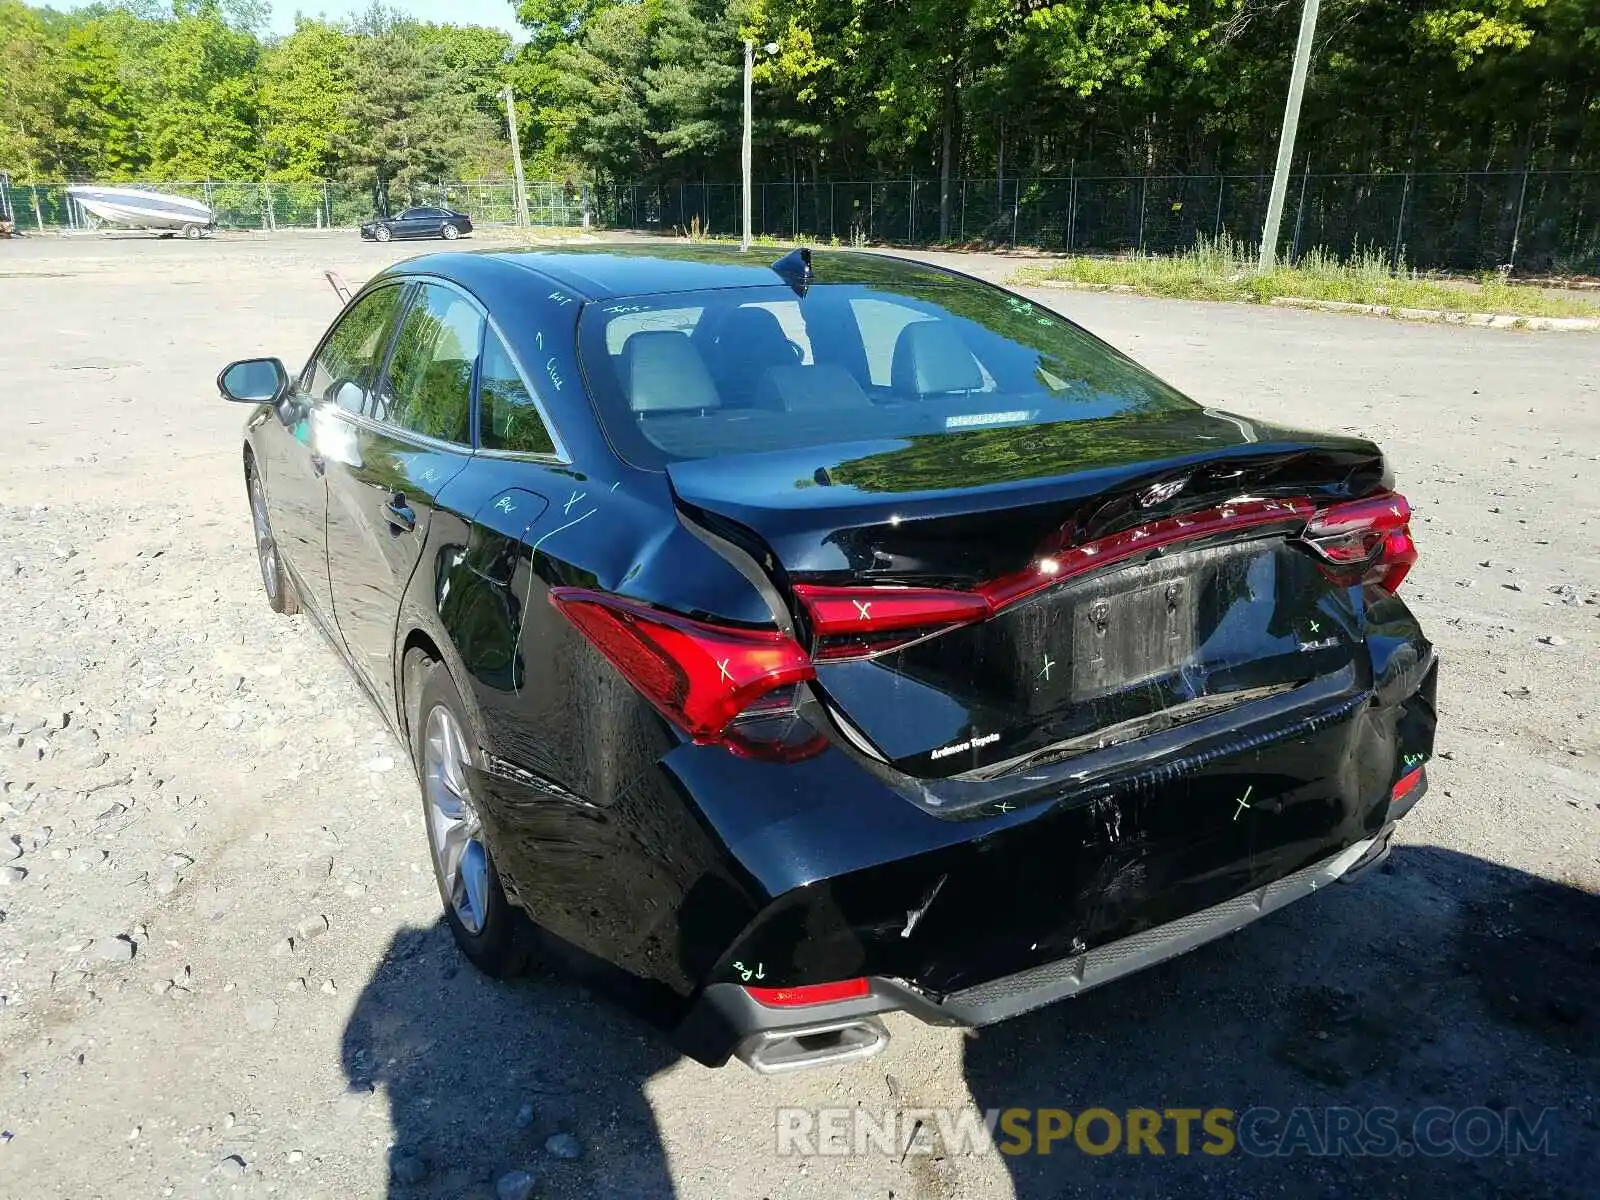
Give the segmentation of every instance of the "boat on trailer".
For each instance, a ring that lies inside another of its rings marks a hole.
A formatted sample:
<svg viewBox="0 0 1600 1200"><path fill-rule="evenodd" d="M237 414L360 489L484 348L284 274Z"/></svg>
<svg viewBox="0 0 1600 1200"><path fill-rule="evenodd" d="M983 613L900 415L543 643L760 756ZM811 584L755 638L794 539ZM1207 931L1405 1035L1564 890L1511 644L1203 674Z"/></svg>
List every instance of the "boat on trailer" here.
<svg viewBox="0 0 1600 1200"><path fill-rule="evenodd" d="M215 229L216 220L214 211L204 203L189 198L134 188L75 185L67 189L68 195L90 214L109 224L129 228L154 230L169 236L178 233L189 239L197 239Z"/></svg>

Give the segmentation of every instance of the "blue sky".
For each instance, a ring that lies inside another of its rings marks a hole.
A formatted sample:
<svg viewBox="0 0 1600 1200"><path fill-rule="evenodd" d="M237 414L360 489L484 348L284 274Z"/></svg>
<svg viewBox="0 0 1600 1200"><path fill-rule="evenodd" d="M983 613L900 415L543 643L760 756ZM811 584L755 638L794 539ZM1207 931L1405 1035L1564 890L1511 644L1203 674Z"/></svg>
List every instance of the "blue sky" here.
<svg viewBox="0 0 1600 1200"><path fill-rule="evenodd" d="M520 36L523 32L514 19L515 5L509 0L385 0L386 7L399 9L420 20L440 23L473 24L499 27ZM292 32L296 10L312 16L325 15L331 19L338 19L363 11L369 7L370 0L271 0L272 12L270 31L278 35ZM90 0L53 0L52 7L71 9L84 6Z"/></svg>

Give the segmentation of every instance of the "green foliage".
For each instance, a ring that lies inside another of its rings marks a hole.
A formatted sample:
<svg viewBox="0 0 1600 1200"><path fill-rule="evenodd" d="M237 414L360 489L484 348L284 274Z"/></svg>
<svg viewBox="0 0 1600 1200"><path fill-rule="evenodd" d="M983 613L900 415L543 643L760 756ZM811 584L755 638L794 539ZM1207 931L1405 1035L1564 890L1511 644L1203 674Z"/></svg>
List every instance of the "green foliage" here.
<svg viewBox="0 0 1600 1200"><path fill-rule="evenodd" d="M37 15L16 0L0 0L0 164L14 164L22 171L33 173L47 156L45 141L47 124L35 118L53 102L53 63L46 41L46 27Z"/></svg>
<svg viewBox="0 0 1600 1200"><path fill-rule="evenodd" d="M375 33L351 39L347 65L349 86L339 110L341 129L332 141L344 179L397 202L413 195L420 185L444 179L490 135L491 118L479 110L465 76L451 67L441 42L419 38L410 23L391 23Z"/></svg>
<svg viewBox="0 0 1600 1200"><path fill-rule="evenodd" d="M644 71L650 66L647 4L624 4L602 9L584 27L580 36L557 45L551 52L550 94L563 113L562 134L574 157L613 177L629 177L650 172L658 160L649 138L650 120L645 93Z"/></svg>
<svg viewBox="0 0 1600 1200"><path fill-rule="evenodd" d="M301 20L292 35L267 51L262 69L263 81L258 100L267 171L273 178L308 181L327 177L337 163L335 143L349 133L344 114L352 93L347 67L350 56L350 34L322 22Z"/></svg>
<svg viewBox="0 0 1600 1200"><path fill-rule="evenodd" d="M510 165L498 95L513 74L514 47L506 33L490 29L416 23L376 5L356 21L339 24L301 17L291 36L263 41L269 8L262 0L124 0L63 13L0 0L0 168L19 178L214 180L269 178L308 182L338 174L367 183L398 181L403 190L417 182L473 175L504 175Z"/></svg>
<svg viewBox="0 0 1600 1200"><path fill-rule="evenodd" d="M703 161L724 157L735 143L735 134L740 118L740 65L728 49L738 45L737 31L726 6L713 0L655 0L650 35L652 65L645 70L645 100L653 118L651 136L666 158L685 158Z"/></svg>
<svg viewBox="0 0 1600 1200"><path fill-rule="evenodd" d="M0 166L17 176L314 180L337 175L375 187L507 171L501 89L514 87L525 160L533 176L626 182L732 180L739 170L742 41L780 46L756 60L754 145L758 177L848 180L950 176L1254 172L1270 165L1301 5L1280 0L525 0L513 6L530 39L518 47L499 30L418 23L377 3L352 22L300 18L291 36L267 39L265 0L119 0L64 12L0 0ZM1299 143L1323 172L1600 167L1600 0L1324 0Z"/></svg>
<svg viewBox="0 0 1600 1200"><path fill-rule="evenodd" d="M1401 265L1399 271L1390 271L1390 254L1377 248L1359 248L1347 261L1317 248L1292 265L1280 264L1269 273L1257 273L1254 248L1225 237L1216 241L1203 239L1196 248L1183 255L1068 259L1047 268L1026 269L1016 278L1018 283L1065 282L1174 298L1262 303L1282 297L1434 310L1534 316L1600 316L1600 304L1509 283L1494 272L1476 282L1425 278Z"/></svg>
<svg viewBox="0 0 1600 1200"><path fill-rule="evenodd" d="M612 6L617 0L520 0L516 5L518 21L529 31L532 47L536 53L543 53L575 38L587 24L601 9Z"/></svg>
<svg viewBox="0 0 1600 1200"><path fill-rule="evenodd" d="M186 179L220 178L239 170L252 174L260 173L262 146L255 127L261 46L253 34L229 26L216 0L187 4L188 13L154 44L154 54L148 62L151 93L145 107L143 154L167 176Z"/></svg>

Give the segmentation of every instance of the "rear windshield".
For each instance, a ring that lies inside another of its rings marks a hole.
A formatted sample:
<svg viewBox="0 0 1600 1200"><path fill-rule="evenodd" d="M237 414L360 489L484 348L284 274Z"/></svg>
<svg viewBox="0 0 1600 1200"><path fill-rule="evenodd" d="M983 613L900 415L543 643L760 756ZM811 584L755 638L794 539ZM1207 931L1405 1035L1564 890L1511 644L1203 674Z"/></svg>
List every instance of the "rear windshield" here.
<svg viewBox="0 0 1600 1200"><path fill-rule="evenodd" d="M803 297L787 286L722 289L588 304L580 325L580 352L601 421L618 452L635 466L658 469L673 461L850 441L906 438L999 427L1086 420L1195 405L1119 353L1059 316L1000 289L961 280L930 282L924 274L903 288L849 284L814 284Z"/></svg>

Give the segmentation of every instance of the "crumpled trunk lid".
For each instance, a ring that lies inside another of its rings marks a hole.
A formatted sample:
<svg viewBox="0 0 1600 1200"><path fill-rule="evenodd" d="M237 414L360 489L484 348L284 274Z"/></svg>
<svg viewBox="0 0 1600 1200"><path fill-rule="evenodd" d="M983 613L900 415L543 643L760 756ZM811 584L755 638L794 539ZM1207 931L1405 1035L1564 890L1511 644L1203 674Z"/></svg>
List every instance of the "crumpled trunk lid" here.
<svg viewBox="0 0 1600 1200"><path fill-rule="evenodd" d="M1295 688L1360 663L1364 633L1361 590L1332 582L1293 540L1317 506L1382 490L1388 478L1380 452L1365 441L1296 432L1200 409L1050 425L951 433L887 444L820 447L671 464L668 475L687 517L745 549L767 574L817 661L816 685L852 744L903 775L925 780L995 777L1125 742ZM1007 602L983 618L844 648L826 646L807 594L847 596L870 626L879 588L994 592L1043 562L1062 569L1062 581ZM1082 559L1105 548L1107 565Z"/></svg>

